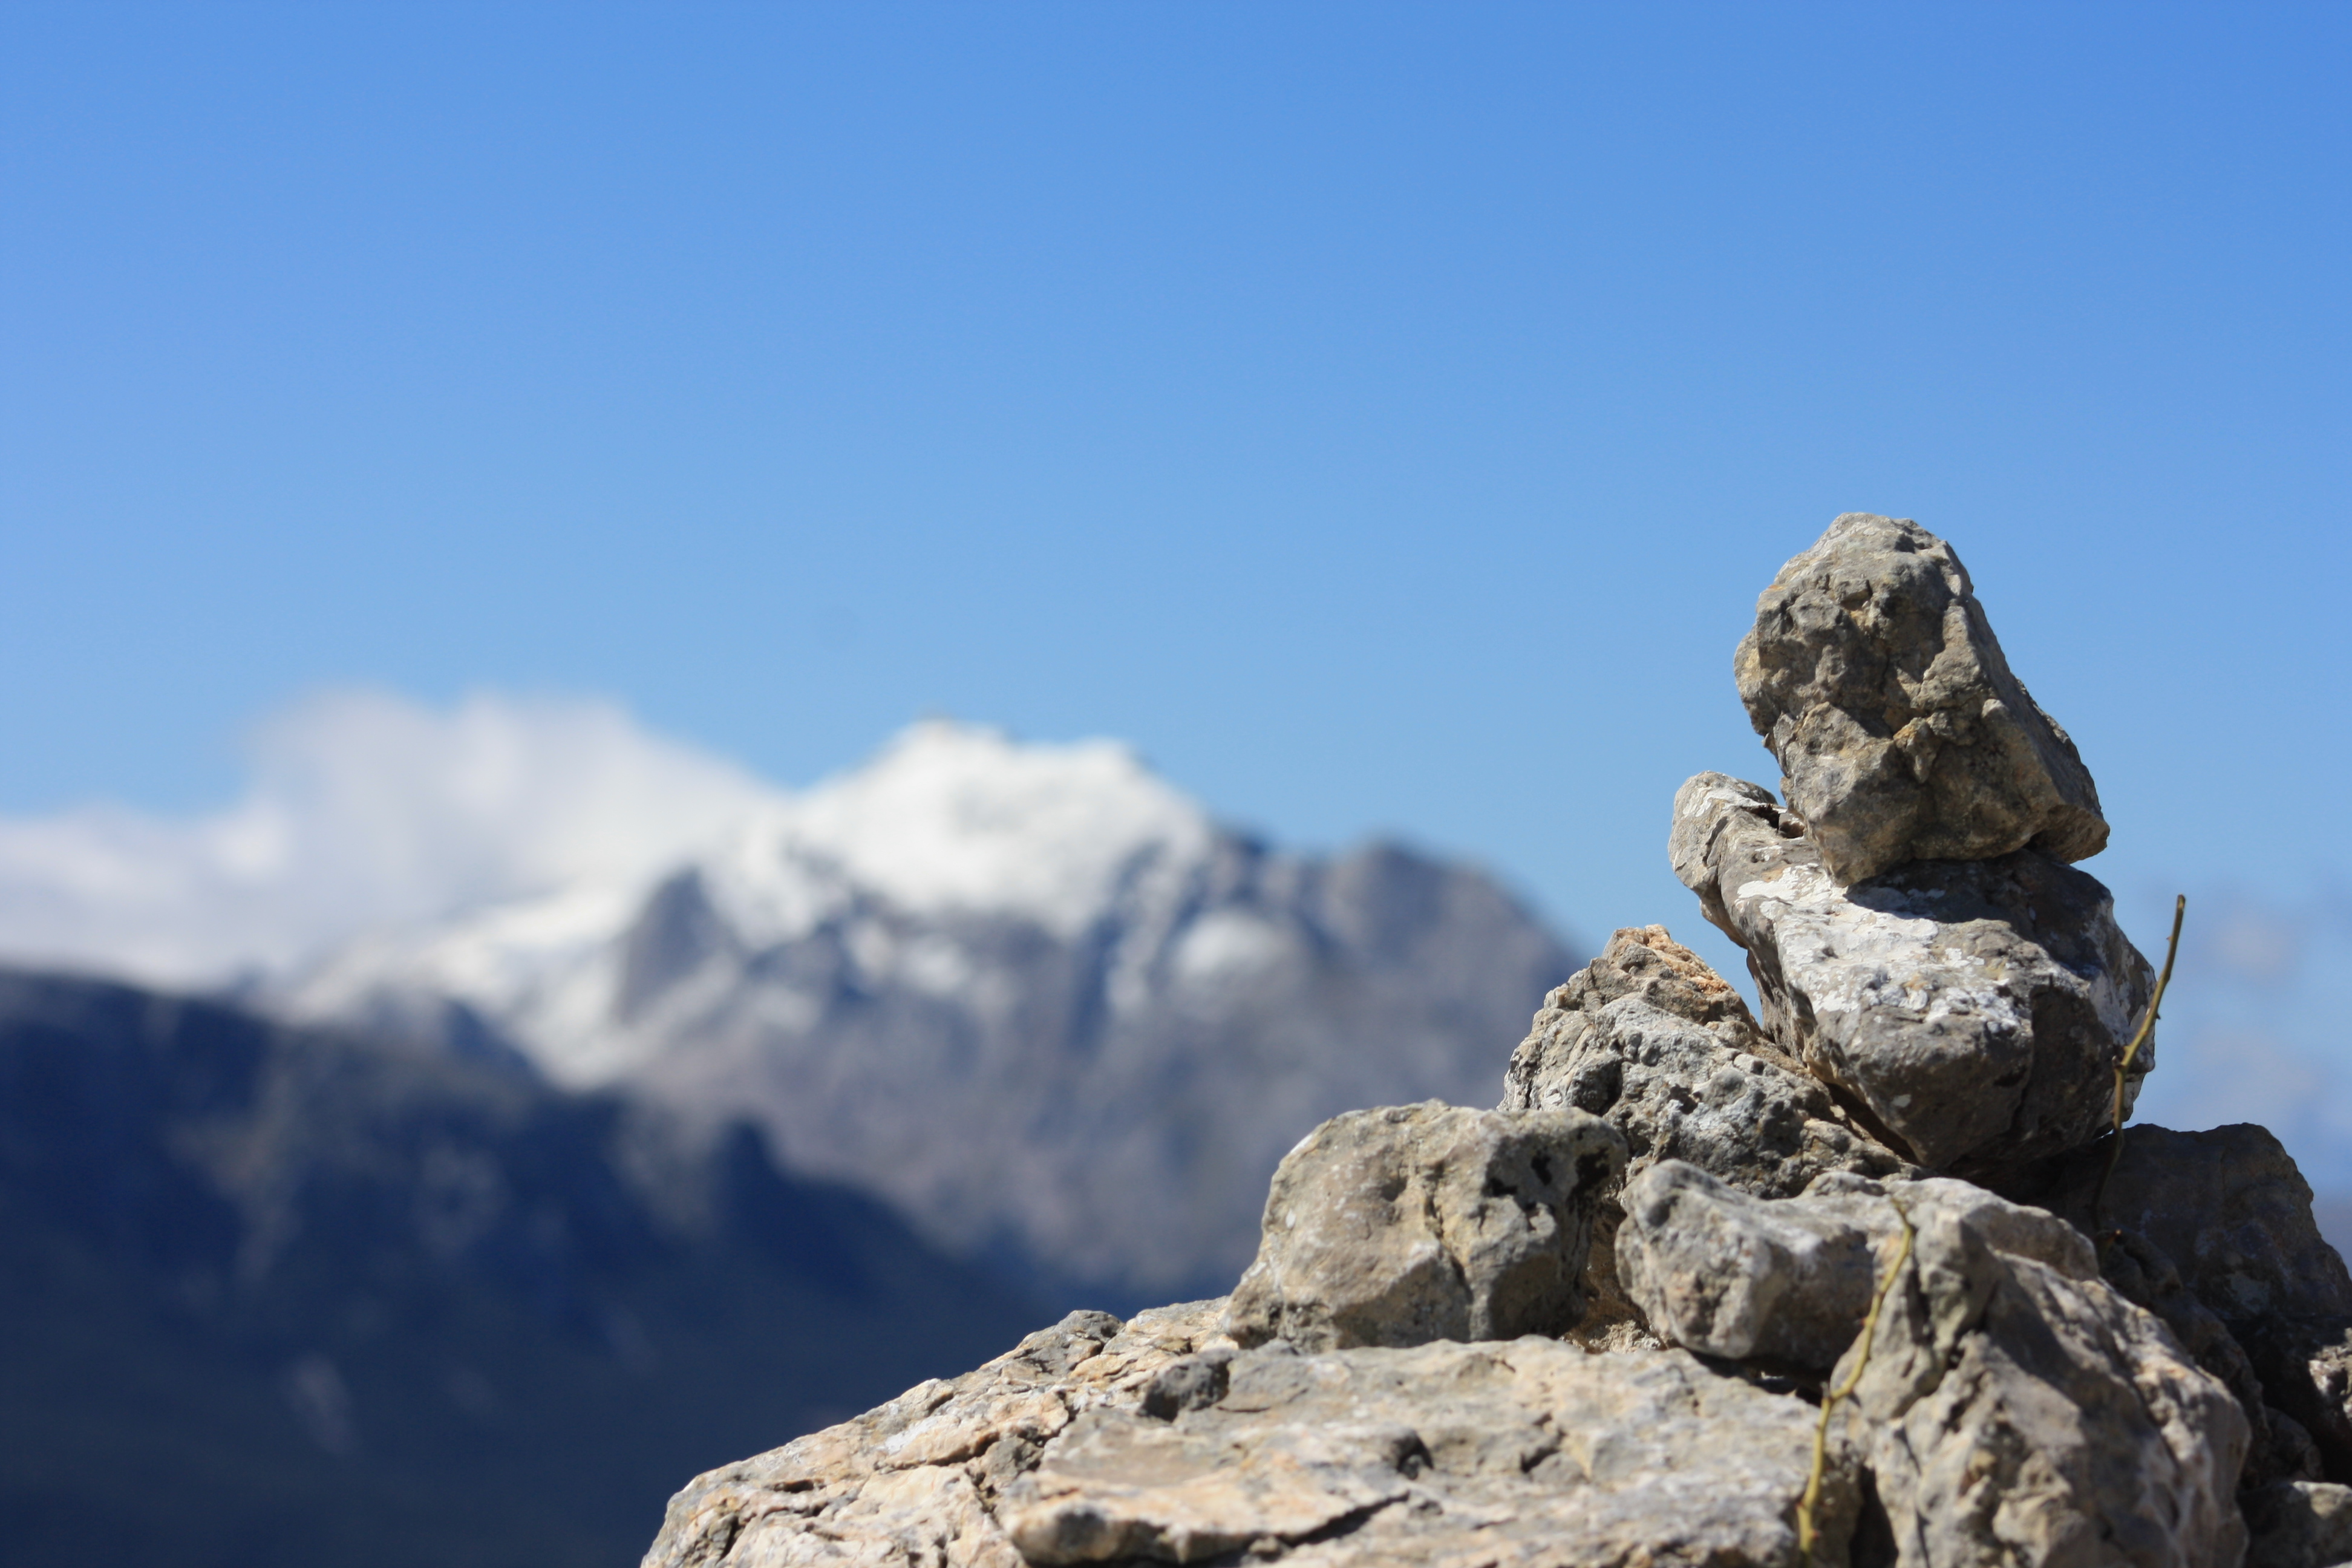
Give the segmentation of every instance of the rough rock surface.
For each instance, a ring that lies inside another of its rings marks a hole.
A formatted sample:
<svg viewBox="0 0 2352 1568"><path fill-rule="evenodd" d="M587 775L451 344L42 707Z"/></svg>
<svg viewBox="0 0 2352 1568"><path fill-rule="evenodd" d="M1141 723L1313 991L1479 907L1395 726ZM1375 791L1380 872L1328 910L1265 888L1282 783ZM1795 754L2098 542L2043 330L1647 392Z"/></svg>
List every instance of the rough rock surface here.
<svg viewBox="0 0 2352 1568"><path fill-rule="evenodd" d="M1801 1198L1765 1202L1731 1191L1691 1167L1665 1163L1629 1188L1620 1267L1663 1333L1727 1354L1744 1342L1762 1359L1826 1363L1814 1346L1843 1337L1850 1362L1877 1272L1900 1253L1898 1209L1916 1230L1913 1251L1890 1293L1853 1404L1840 1408L1840 1439L1868 1470L1901 1564L2128 1563L2195 1568L2234 1561L2245 1539L2233 1498L2249 1433L2231 1391L2189 1361L2158 1321L2105 1284L2087 1238L2063 1221L1949 1178L1878 1183L1833 1173Z"/></svg>
<svg viewBox="0 0 2352 1568"><path fill-rule="evenodd" d="M2327 1479L2352 1483L2352 1272L2321 1234L2312 1213L2312 1192L2284 1146L2263 1127L2240 1124L2189 1133L2147 1124L2129 1128L2099 1216L2090 1205L2111 1147L2105 1140L2021 1174L2009 1185L2013 1194L2108 1237L2102 1264L2117 1289L2160 1314L2204 1364L2238 1389L2257 1433L2250 1485L2275 1478L2310 1479L2304 1455L2313 1442Z"/></svg>
<svg viewBox="0 0 2352 1568"><path fill-rule="evenodd" d="M1685 783L1675 800L1670 850L1676 875L1699 896L1705 915L1748 951L1768 1031L1894 1147L1929 1168L1969 1176L1994 1174L2086 1143L2111 1124L2114 1064L2148 1003L2153 972L2115 923L2110 895L2095 879L2030 849L1986 861L1918 861L1857 886L1839 886L1801 827L1758 785L1707 773ZM2153 1040L2136 1059L2126 1110L2154 1059Z"/></svg>
<svg viewBox="0 0 2352 1568"><path fill-rule="evenodd" d="M2336 1484L2286 1481L2251 1494L2244 1500L2244 1513L2252 1537L2243 1568L2335 1568L2352 1560L2352 1488Z"/></svg>
<svg viewBox="0 0 2352 1568"><path fill-rule="evenodd" d="M1850 885L1914 858L1987 860L2028 847L2065 862L2102 850L2109 836L2093 781L2067 734L2042 711L2010 669L1964 569L1947 543L1909 521L1852 512L1837 518L1814 546L1789 562L1759 600L1755 628L1741 641L1734 662L1739 693L1755 727L1783 767L1786 798L1809 827L1832 878Z"/></svg>
<svg viewBox="0 0 2352 1568"><path fill-rule="evenodd" d="M1281 1162L1268 1191L1258 1254L1233 1293L1229 1328L1236 1342L1253 1346L1278 1337L1305 1351L1363 1345L1409 1346L1437 1339L1486 1340L1565 1331L1582 1319L1586 1305L1581 1284L1596 1205L1624 1166L1625 1142L1614 1128L1580 1110L1486 1111L1432 1103L1349 1112L1318 1126Z"/></svg>
<svg viewBox="0 0 2352 1568"><path fill-rule="evenodd" d="M1916 1258L1891 1294L1854 1399L1840 1410L1841 1438L1865 1455L1903 1564L2124 1563L2197 1568L2236 1562L2246 1536L2232 1497L2249 1437L2244 1417L2228 1388L2191 1363L2158 1321L2107 1288L2080 1257L2069 1268L2006 1249L1958 1212L1934 1208L1919 1217Z"/></svg>
<svg viewBox="0 0 2352 1568"><path fill-rule="evenodd" d="M1902 1160L1851 1123L1821 1084L1760 1031L1737 991L1660 926L1616 931L1600 957L1550 994L1507 1066L1503 1110L1577 1109L1601 1116L1623 1135L1629 1148L1628 1182L1660 1160L1686 1160L1738 1188L1764 1196L1791 1196L1830 1169L1876 1176L1908 1173ZM1641 1333L1640 1313L1617 1280L1614 1243L1622 1211L1613 1194L1603 1199L1596 1214L1587 1281L1590 1310L1577 1337L1587 1343L1621 1342Z"/></svg>
<svg viewBox="0 0 2352 1568"><path fill-rule="evenodd" d="M1626 1185L1622 1200L1626 1217L1616 1239L1619 1278L1654 1331L1666 1341L1701 1353L1821 1374L1832 1367L1855 1337L1874 1294L1878 1270L1871 1233L1823 1204L1763 1200L1731 1188L1691 1164L1669 1160L1654 1165Z"/></svg>
<svg viewBox="0 0 2352 1568"><path fill-rule="evenodd" d="M2272 1314L2303 1317L2352 1317L2352 1273L2320 1232L2313 1215L2313 1193L2286 1150L2266 1128L2238 1124L2186 1133L2154 1125L2130 1126L2106 1193L2101 1224L2143 1236L2169 1258L2190 1289L2226 1321L2246 1321ZM2111 1150L2105 1139L2012 1184L2013 1194L2092 1229L2091 1201Z"/></svg>
<svg viewBox="0 0 2352 1568"><path fill-rule="evenodd" d="M1809 1467L1811 1408L1669 1351L1600 1356L1545 1339L1298 1354L1278 1346L1231 1355L1223 1394L1155 1419L1144 1402L1174 1367L1228 1348L1214 1334L1219 1302L1117 1320L1081 1313L964 1378L924 1384L867 1415L698 1479L674 1500L645 1568L710 1568L825 1562L1000 1568L1128 1559L1285 1561L1313 1564L1533 1563L1654 1568L1797 1568L1792 1517ZM1824 1502L1825 1545L1842 1554L1858 1504L1850 1477L1833 1468Z"/></svg>

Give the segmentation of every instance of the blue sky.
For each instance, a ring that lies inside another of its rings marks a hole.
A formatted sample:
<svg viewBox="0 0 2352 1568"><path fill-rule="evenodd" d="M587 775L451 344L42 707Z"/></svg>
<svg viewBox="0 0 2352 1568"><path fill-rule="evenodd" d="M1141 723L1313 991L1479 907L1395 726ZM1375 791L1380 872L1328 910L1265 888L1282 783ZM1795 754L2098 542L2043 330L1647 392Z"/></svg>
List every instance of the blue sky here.
<svg viewBox="0 0 2352 1568"><path fill-rule="evenodd" d="M851 764L909 719L941 711L1043 738L1122 735L1225 816L1311 845L1386 829L1485 860L1588 940L1622 922L1699 923L1663 857L1666 802L1694 770L1772 779L1731 689L1729 653L1773 570L1844 509L1909 514L1955 541L2021 673L2082 744L2116 829L2098 872L2151 946L2175 888L2340 933L2352 868L2313 795L2347 768L2342 554L2352 457L2352 8L2323 6L51 6L0 9L0 814L34 815L95 799L194 812L237 791L240 736L310 690L359 684L444 705L476 689L614 697L651 725L793 784Z"/></svg>

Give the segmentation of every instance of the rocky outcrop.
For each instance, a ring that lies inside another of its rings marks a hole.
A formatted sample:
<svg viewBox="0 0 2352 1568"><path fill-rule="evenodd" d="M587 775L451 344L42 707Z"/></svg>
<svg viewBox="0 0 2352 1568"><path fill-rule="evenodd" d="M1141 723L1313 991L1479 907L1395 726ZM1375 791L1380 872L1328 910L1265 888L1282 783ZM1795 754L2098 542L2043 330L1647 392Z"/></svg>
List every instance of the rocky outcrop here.
<svg viewBox="0 0 2352 1568"><path fill-rule="evenodd" d="M2245 1538L2232 1499L2249 1436L2233 1394L2187 1357L2158 1321L2104 1283L2087 1238L2058 1218L1951 1179L1877 1183L1834 1173L1795 1200L1763 1201L1729 1190L1692 1167L1667 1163L1628 1188L1619 1268L1659 1332L1696 1351L1821 1373L1855 1343L1880 1275L1902 1258L1841 1437L1871 1477L1903 1563L2060 1563L2109 1560L2189 1568L2233 1560ZM1915 1237L1906 1256L1901 1239L1906 1219Z"/></svg>
<svg viewBox="0 0 2352 1568"><path fill-rule="evenodd" d="M2094 879L2032 849L1985 861L1917 861L1856 886L1843 886L1827 872L1805 825L1780 811L1766 790L1717 773L1700 773L1677 794L1669 850L1677 876L1699 896L1705 914L1748 952L1767 1030L1858 1115L1923 1167L1966 1175L1992 1174L2075 1148L2100 1134L2112 1117L2113 1068L2148 1002L2154 975L2114 922L2111 896ZM2136 1058L2125 1104L2154 1061L2152 1044Z"/></svg>
<svg viewBox="0 0 2352 1568"><path fill-rule="evenodd" d="M1764 1196L1791 1196L1830 1169L1879 1175L1906 1172L1906 1163L1851 1122L1821 1084L1764 1036L1736 991L1660 926L1616 931L1600 957L1550 994L1508 1064L1503 1110L1575 1108L1601 1117L1623 1135L1629 1151L1628 1182L1662 1160L1687 1161L1740 1190ZM1596 1210L1588 1288L1591 1310L1577 1337L1593 1344L1640 1340L1640 1314L1617 1279L1615 1241L1622 1210L1610 1194Z"/></svg>
<svg viewBox="0 0 2352 1568"><path fill-rule="evenodd" d="M1909 521L1853 512L1838 517L1817 543L1788 563L1759 600L1755 628L1741 641L1734 662L1738 689L1752 722L1784 769L1784 792L1837 882L1853 884L1913 859L1981 860L2029 847L2063 862L2097 855L2108 839L2095 785L2069 737L2033 700L2010 669L1965 571L1948 544Z"/></svg>
<svg viewBox="0 0 2352 1568"><path fill-rule="evenodd" d="M1319 1126L1282 1161L1270 1185L1258 1254L1233 1293L1229 1330L1238 1343L1254 1346L1278 1338L1309 1351L1561 1333L1576 1325L1586 1310L1581 1285L1595 1206L1624 1166L1624 1141L1609 1124L1581 1110L1483 1111L1431 1103L1347 1113Z"/></svg>
<svg viewBox="0 0 2352 1568"><path fill-rule="evenodd" d="M966 1377L922 1384L867 1415L697 1479L673 1500L646 1568L832 1562L990 1567L1124 1561L1286 1560L1328 1565L1474 1562L1797 1568L1792 1517L1808 1474L1811 1415L1805 1404L1712 1371L1679 1351L1600 1356L1540 1338L1300 1354L1280 1345L1235 1353L1217 1331L1223 1303L1206 1302L1118 1320L1079 1313ZM1154 1415L1148 1400L1176 1369L1223 1352L1224 1390L1215 1401ZM1832 1469L1822 1515L1826 1544L1842 1552L1858 1507L1852 1476Z"/></svg>
<svg viewBox="0 0 2352 1568"><path fill-rule="evenodd" d="M1780 575L1739 656L1742 695L1786 768L1793 811L1754 784L1702 773L1676 797L1670 856L1707 916L1748 951L1760 1014L1660 927L1619 931L1600 957L1551 993L1509 1063L1497 1111L1428 1104L1346 1114L1317 1128L1276 1173L1255 1260L1232 1298L1130 1322L1078 1317L978 1373L710 1478L682 1493L648 1567L798 1562L1562 1564L1911 1568L2336 1568L2351 1544L2352 1280L2311 1223L2309 1193L2267 1133L2134 1131L2095 1214L2124 1045L2151 1006L2151 970L2116 928L2106 889L2066 863L2105 843L2095 792L2071 744L2011 676L1949 549L1912 524L1850 515ZM2120 1110L2156 1058L2142 1049Z"/></svg>
<svg viewBox="0 0 2352 1568"><path fill-rule="evenodd" d="M2092 1205L2111 1150L2105 1140L2013 1178L2010 1190L2102 1237L2102 1266L2117 1289L2160 1315L2201 1362L2237 1390L2256 1432L2250 1481L2304 1479L2352 1482L2352 1275L2315 1224L2311 1191L2284 1149L2266 1129L2242 1124L2191 1132L2142 1125L2129 1129L2097 1215Z"/></svg>

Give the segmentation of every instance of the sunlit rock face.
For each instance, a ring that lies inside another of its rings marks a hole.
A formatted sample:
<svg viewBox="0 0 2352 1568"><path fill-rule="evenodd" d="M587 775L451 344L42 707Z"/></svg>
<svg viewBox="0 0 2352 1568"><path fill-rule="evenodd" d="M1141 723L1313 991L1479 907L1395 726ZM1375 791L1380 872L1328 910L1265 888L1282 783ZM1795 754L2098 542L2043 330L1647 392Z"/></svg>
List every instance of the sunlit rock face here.
<svg viewBox="0 0 2352 1568"><path fill-rule="evenodd" d="M1983 860L2030 847L2063 862L2098 854L2109 837L2094 783L2068 734L2040 708L2011 669L1965 569L1948 544L1910 521L1852 512L1839 517L1812 547L1790 561L1759 599L1755 626L1738 646L1734 664L1740 696L1759 733L1781 764L1788 804L1805 821L1830 873L1842 882L1860 881L1912 859Z"/></svg>

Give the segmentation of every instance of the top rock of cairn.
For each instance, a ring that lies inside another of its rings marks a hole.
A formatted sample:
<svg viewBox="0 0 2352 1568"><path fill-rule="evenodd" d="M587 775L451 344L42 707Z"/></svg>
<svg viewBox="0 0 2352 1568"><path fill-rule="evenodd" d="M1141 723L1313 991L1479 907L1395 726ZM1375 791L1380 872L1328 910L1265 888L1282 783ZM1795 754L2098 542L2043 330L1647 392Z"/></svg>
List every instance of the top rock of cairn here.
<svg viewBox="0 0 2352 1568"><path fill-rule="evenodd" d="M1985 860L2029 846L2063 862L2085 858L2104 849L2109 835L2093 781L2066 732L2041 709L2010 669L1964 568L1947 542L1909 521L1853 512L1839 516L1812 547L1788 563L1759 600L1756 627L1739 644L1735 666L1739 693L1754 725L1784 770L1783 795L1820 849L1825 869L1848 886L1912 859Z"/></svg>

